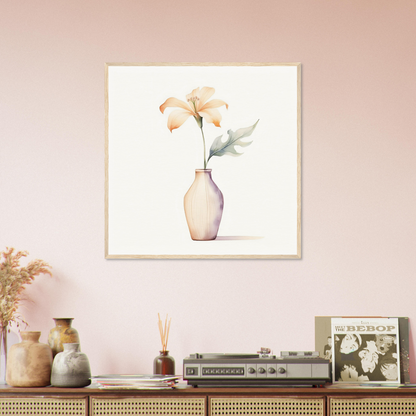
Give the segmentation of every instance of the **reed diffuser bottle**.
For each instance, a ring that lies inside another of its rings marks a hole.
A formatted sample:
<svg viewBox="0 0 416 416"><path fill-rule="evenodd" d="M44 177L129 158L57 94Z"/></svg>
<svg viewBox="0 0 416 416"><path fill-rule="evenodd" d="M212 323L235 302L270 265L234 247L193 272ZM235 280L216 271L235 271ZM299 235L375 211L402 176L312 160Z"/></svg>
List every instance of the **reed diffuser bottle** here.
<svg viewBox="0 0 416 416"><path fill-rule="evenodd" d="M159 329L162 345L162 349L159 355L154 359L153 364L153 373L156 375L175 375L175 362L174 358L169 355L169 351L167 349L167 345L171 320L170 318L168 324L168 316L166 316L164 328L159 314L158 315L158 323Z"/></svg>

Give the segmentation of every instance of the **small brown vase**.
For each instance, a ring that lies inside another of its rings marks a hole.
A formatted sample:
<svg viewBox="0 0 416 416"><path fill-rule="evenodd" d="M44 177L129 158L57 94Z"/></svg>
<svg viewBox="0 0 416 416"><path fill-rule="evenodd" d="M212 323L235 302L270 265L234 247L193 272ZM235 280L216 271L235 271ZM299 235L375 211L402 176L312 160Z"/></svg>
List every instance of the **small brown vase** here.
<svg viewBox="0 0 416 416"><path fill-rule="evenodd" d="M78 332L77 330L71 327L73 318L53 318L56 324L55 328L51 329L48 339L48 343L51 349L52 349L53 357L60 352L64 351L63 344L66 343L80 343Z"/></svg>
<svg viewBox="0 0 416 416"><path fill-rule="evenodd" d="M47 344L39 343L41 332L37 331L25 331L20 333L23 342L12 345L10 348L7 359L6 381L10 386L17 387L42 387L50 385L51 370L53 361L51 348Z"/></svg>
<svg viewBox="0 0 416 416"><path fill-rule="evenodd" d="M156 376L156 374L163 375L175 375L175 362L174 358L169 355L169 351L160 351L160 355L155 358L153 364L153 371Z"/></svg>

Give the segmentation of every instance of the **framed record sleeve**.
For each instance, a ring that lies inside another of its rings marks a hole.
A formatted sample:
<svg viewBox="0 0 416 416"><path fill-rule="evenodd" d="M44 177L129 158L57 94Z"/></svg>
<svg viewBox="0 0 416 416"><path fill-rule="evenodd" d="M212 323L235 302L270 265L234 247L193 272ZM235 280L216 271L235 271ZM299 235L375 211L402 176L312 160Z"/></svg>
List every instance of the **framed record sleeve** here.
<svg viewBox="0 0 416 416"><path fill-rule="evenodd" d="M354 322L363 321L372 321L389 318L380 316L354 317L347 317L315 316L315 350L319 352L320 357L328 359L332 361L332 357L333 351L332 347L334 338L331 324L333 319L337 318L350 319ZM400 373L400 384L410 384L409 365L409 317L397 317L399 328L398 338L399 340L398 345L400 349L399 359ZM380 359L386 356L381 354L380 354ZM340 336L336 334L336 338L340 338Z"/></svg>
<svg viewBox="0 0 416 416"><path fill-rule="evenodd" d="M400 384L401 380L400 373L400 349L399 326L398 318L331 318L332 340L332 370L334 383L385 384L395 383Z"/></svg>

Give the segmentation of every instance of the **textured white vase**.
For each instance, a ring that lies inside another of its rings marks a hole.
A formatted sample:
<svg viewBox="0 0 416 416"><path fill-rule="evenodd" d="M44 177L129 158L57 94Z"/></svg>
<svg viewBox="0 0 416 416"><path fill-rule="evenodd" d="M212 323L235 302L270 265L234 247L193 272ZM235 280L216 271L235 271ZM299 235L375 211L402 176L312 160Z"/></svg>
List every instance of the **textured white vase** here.
<svg viewBox="0 0 416 416"><path fill-rule="evenodd" d="M91 374L89 361L86 355L79 351L79 343L64 343L63 345L64 351L57 354L53 361L51 379L51 385L58 387L83 387L89 385Z"/></svg>
<svg viewBox="0 0 416 416"><path fill-rule="evenodd" d="M222 216L224 203L223 195L212 179L211 173L212 169L196 169L194 181L184 198L184 206L185 214L188 226L192 239L200 241L210 240L214 240L217 236Z"/></svg>

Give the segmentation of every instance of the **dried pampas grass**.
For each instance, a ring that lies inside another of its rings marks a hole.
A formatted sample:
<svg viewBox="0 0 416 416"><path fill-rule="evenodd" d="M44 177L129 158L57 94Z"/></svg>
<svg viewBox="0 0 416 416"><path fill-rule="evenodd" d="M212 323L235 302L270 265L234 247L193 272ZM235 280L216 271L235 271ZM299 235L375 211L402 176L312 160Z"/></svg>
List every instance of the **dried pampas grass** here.
<svg viewBox="0 0 416 416"><path fill-rule="evenodd" d="M47 274L52 275L49 269L51 266L42 260L37 259L28 263L26 267L20 266L20 261L22 257L26 257L29 253L26 251L19 251L14 254L15 248L6 248L6 251L0 253L0 261L3 260L0 264L0 329L1 331L8 327L9 323L14 322L18 325L21 323L27 324L22 317L17 314L19 303L22 299L22 293L26 285L31 284L35 277L41 274Z"/></svg>

